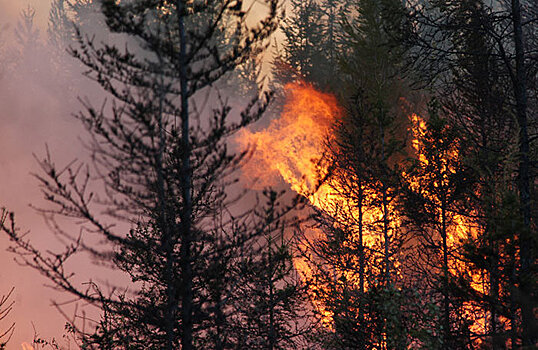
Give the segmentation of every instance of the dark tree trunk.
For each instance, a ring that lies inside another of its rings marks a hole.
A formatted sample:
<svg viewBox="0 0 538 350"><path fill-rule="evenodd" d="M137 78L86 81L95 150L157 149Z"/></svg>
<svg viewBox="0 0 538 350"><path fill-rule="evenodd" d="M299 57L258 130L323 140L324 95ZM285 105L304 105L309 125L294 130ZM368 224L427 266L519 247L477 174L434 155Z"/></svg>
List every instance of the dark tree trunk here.
<svg viewBox="0 0 538 350"><path fill-rule="evenodd" d="M163 122L163 117L164 83L161 76L159 84L159 113L158 117L159 137L159 147L157 155L156 164L158 194L159 218L162 236L162 248L166 259L164 272L165 276L167 301L165 315L166 349L173 349L176 337L175 330L175 322L177 311L177 294L174 270L174 229L169 221L165 189L165 183L163 167L165 144L165 136Z"/></svg>
<svg viewBox="0 0 538 350"><path fill-rule="evenodd" d="M448 280L449 276L448 265L448 256L447 235L446 212L446 201L443 199L441 206L441 226L442 243L443 265L443 322L444 334L443 349L449 349L450 347L451 332L450 329L450 316L449 293L449 285Z"/></svg>
<svg viewBox="0 0 538 350"><path fill-rule="evenodd" d="M492 350L497 350L502 341L497 334L497 324L496 317L497 319L496 304L499 299L499 260L497 256L498 250L497 244L493 243L493 252L495 252L492 258L492 265L490 273L490 290L489 295L491 300L490 305L490 320L489 331L491 335L492 346ZM485 231L489 233L488 229Z"/></svg>
<svg viewBox="0 0 538 350"><path fill-rule="evenodd" d="M363 227L363 199L364 195L363 192L362 181L359 179L357 184L359 189L358 207L359 223L359 230L358 234L359 242L359 289L360 293L359 306L359 320L362 324L364 316L364 303L363 303L365 288L365 261L364 250Z"/></svg>
<svg viewBox="0 0 538 350"><path fill-rule="evenodd" d="M514 86L515 97L516 101L516 111L519 128L519 172L518 185L520 200L520 209L524 224L524 228L520 235L519 242L521 270L520 275L521 300L519 302L521 306L522 324L523 331L522 340L524 346L532 346L536 344L538 335L534 331L534 325L535 321L533 310L530 269L534 265L533 248L533 240L531 236L530 180L529 139L528 133L527 108L527 91L526 81L524 43L522 27L521 8L519 0L511 0L514 35L514 39L516 55L515 59L516 67Z"/></svg>
<svg viewBox="0 0 538 350"><path fill-rule="evenodd" d="M182 350L193 350L193 305L191 247L192 241L191 216L192 212L191 185L191 172L190 157L191 153L189 137L189 113L188 92L186 62L186 38L184 24L184 16L185 8L182 0L177 0L177 11L180 41L179 64L180 85L181 93L181 129L182 140L181 179L183 203L183 208L181 218L181 239L182 239L180 252L182 277L181 304L181 327L182 325L181 340Z"/></svg>
<svg viewBox="0 0 538 350"><path fill-rule="evenodd" d="M275 323L275 314L274 316L275 306L274 285L273 276L275 272L275 266L273 266L272 248L270 239L268 249L268 255L269 269L267 278L269 289L269 323L268 346L268 350L273 350L276 344Z"/></svg>
<svg viewBox="0 0 538 350"><path fill-rule="evenodd" d="M387 181L386 176L388 175L385 152L385 144L384 131L382 126L380 126L381 137L382 155L382 165L383 169L382 176L386 178L382 178L382 196L383 218L384 249L384 255L385 281L387 284L391 284L390 261L389 257L390 251L390 240L389 231L388 210L387 187L386 183Z"/></svg>

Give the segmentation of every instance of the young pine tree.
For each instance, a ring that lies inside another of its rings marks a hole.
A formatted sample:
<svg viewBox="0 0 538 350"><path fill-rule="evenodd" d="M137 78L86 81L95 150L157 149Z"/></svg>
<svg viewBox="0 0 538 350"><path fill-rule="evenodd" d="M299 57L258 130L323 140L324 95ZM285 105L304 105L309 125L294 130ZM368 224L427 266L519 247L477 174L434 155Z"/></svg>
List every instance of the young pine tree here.
<svg viewBox="0 0 538 350"><path fill-rule="evenodd" d="M402 158L404 136L400 132L408 119L401 111L404 81L401 72L403 49L395 42L386 21L389 11L399 7L399 2L356 1L349 12L357 14L344 23L343 43L349 47L341 59L342 89L340 93L346 111L333 129L334 138L328 140L326 161L330 170L326 180L334 200L315 217L320 231L318 237L310 241L310 250L304 253L312 272L313 298L320 311L320 318L329 324L324 346L331 348L355 348L373 349L383 347L394 349L405 348L411 341L411 328L404 315L407 293L402 287L399 258L404 257L403 248L406 238L399 226L398 192L399 172L397 164Z"/></svg>
<svg viewBox="0 0 538 350"><path fill-rule="evenodd" d="M295 271L290 239L285 238L294 219L289 217L290 210L296 206L282 207L283 194L268 189L264 193L265 205L255 212L259 223L259 231L263 233L251 249L245 251L238 268L237 292L235 296L238 306L238 312L233 319L233 325L239 338L237 342L239 348L266 349L270 350L283 349L297 349L306 344L307 333L312 330L307 309L306 287L299 276Z"/></svg>
<svg viewBox="0 0 538 350"><path fill-rule="evenodd" d="M442 339L442 349L455 349L469 342L465 329L467 320L461 318L461 303L456 296L454 285L457 278L455 270L465 270L467 267L461 263L461 239L463 227L461 212L469 186L469 173L461 158L461 141L458 136L458 130L440 117L437 103L435 101L430 107L427 121L423 121L416 117L413 128L416 151L416 158L406 173L405 207L406 227L412 231L418 251L415 262L422 270L416 283L420 284L423 295L437 301L441 309Z"/></svg>

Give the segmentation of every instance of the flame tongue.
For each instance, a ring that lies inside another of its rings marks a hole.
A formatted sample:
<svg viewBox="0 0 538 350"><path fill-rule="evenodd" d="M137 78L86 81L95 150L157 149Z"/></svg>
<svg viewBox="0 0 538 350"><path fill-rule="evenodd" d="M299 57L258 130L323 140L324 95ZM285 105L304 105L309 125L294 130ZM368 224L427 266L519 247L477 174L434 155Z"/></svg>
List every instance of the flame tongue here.
<svg viewBox="0 0 538 350"><path fill-rule="evenodd" d="M255 133L244 131L240 136L239 140L244 150L248 146L253 146L255 150L252 160L242 169L247 178L258 181L258 186L269 186L281 183L281 179L285 180L295 192L308 198L311 203L322 210L326 210L328 204L334 200L334 195L327 184L323 184L318 188L319 179L326 174L326 169L318 163L323 155L324 146L331 136L330 131L333 124L342 113L335 96L317 91L312 85L302 82L296 82L285 85L286 100L280 118L273 120L266 129ZM293 263L304 279L308 279L312 276L312 272L308 264L301 258L296 257ZM310 298L321 314L325 325L330 327L332 314L320 303L314 298ZM301 244L300 249L306 252L308 248ZM310 235L321 234L311 230ZM309 292L313 292L317 288L312 288Z"/></svg>
<svg viewBox="0 0 538 350"><path fill-rule="evenodd" d="M259 180L262 186L273 185L279 183L278 176L282 177L291 187L295 192L307 196L314 191L320 173L316 166L317 161L322 157L323 147L332 124L340 113L340 109L334 96L317 91L309 83L290 83L285 86L286 96L286 103L280 118L272 121L268 128L262 131L254 133L245 130L239 139L243 146L253 145L256 151L251 162L245 167L244 171L247 176Z"/></svg>

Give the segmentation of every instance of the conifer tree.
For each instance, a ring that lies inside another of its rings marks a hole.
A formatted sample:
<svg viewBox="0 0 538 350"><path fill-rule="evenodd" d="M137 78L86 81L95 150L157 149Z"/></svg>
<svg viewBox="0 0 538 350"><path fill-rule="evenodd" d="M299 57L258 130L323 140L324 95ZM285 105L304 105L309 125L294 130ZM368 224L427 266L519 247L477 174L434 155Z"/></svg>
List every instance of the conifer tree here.
<svg viewBox="0 0 538 350"><path fill-rule="evenodd" d="M377 195L374 205L380 207L381 215L378 229L382 236L383 275L386 282L391 281L391 258L392 254L391 239L396 239L395 246L397 246L397 229L393 221L395 217L391 203L397 196L398 171L396 167L396 160L403 150L402 135L397 133L407 122L400 105L403 94L403 82L400 67L403 51L392 42L393 38L383 25L385 12L391 2L357 1L356 8L358 13L355 21L347 23L344 27L352 53L342 62L346 81L350 108L347 122L353 128L363 127L364 131L369 130L368 142L363 145L364 151L368 156L368 165L369 179L374 191Z"/></svg>
<svg viewBox="0 0 538 350"><path fill-rule="evenodd" d="M260 234L250 213L237 213L233 208L238 199L231 192L236 181L233 172L243 161L247 153L233 154L227 149L226 137L259 118L267 106L269 94L252 99L245 108L234 116L221 93L212 88L220 78L263 49L265 41L276 28L277 1L266 1L267 15L254 26L247 26L242 1L230 0L208 3L204 1L102 1L102 14L110 31L123 36L127 46L101 43L77 31L78 45L71 52L88 70L87 75L100 85L114 102L97 107L84 100L84 110L77 115L88 131L92 167L76 162L60 169L48 154L40 163L43 173L37 176L47 200L54 206L41 212L54 224L59 216L83 221L82 236L73 235L52 224L69 243L61 253L41 252L23 237L13 221L2 225L28 264L42 273L57 287L98 308L103 316L94 329L86 332L74 325L83 347L105 349L158 349L229 348L239 346L229 342L232 336L223 331L239 306L232 303L236 287L238 261L249 243ZM81 251L126 273L135 285L132 295L115 289L109 292L94 282L82 288L75 282L66 262ZM211 110L202 110L196 99L205 94L210 97ZM235 39L223 44L221 33L232 31ZM99 193L91 182L97 174L104 191ZM108 244L99 247L88 235L94 235ZM110 220L129 226L130 230L116 229Z"/></svg>
<svg viewBox="0 0 538 350"><path fill-rule="evenodd" d="M407 124L407 117L401 111L401 102L403 81L400 68L403 50L394 41L390 26L384 24L389 11L400 6L392 2L356 1L350 11L358 14L345 22L342 45L347 46L346 55L341 58L341 78L344 83L340 91L345 110L333 131L334 138L328 139L326 159L329 175L324 179L331 189L331 198L337 198L316 214L315 219L319 226L319 237L309 241L309 249L303 251L312 271L313 296L314 304L319 306L320 317L331 325L331 331L327 332L324 345L330 348L352 348L356 346L367 349L381 347L396 349L404 348L411 342L413 325L405 321L406 298L411 296L403 288L395 262L404 256L402 248L407 240L397 221L399 213L397 202L399 182L398 160L402 158L404 135L398 132Z"/></svg>
<svg viewBox="0 0 538 350"><path fill-rule="evenodd" d="M432 296L432 300L438 300L442 310L442 349L452 349L470 342L466 328L468 320L462 317L461 301L455 298L456 269L468 269L462 264L461 247L458 237L462 235L462 209L468 189L470 175L461 158L461 141L458 136L458 130L441 118L436 101L429 106L428 120L424 122L415 116L414 135L413 141L417 149L417 153L415 161L406 173L407 190L405 201L407 222L406 227L412 231L420 253L416 255L415 264L420 265L424 272L420 274L419 281L424 286L428 280L431 284L421 288L421 292L428 296L433 292L442 298Z"/></svg>
<svg viewBox="0 0 538 350"><path fill-rule="evenodd" d="M346 0L328 0L319 2L314 0L304 1L292 0L290 4L292 14L283 21L282 27L285 37L285 41L275 60L274 74L277 82L284 83L299 79L305 80L322 89L337 88L339 83L338 64L339 59L345 49L342 43L342 23L350 2Z"/></svg>
<svg viewBox="0 0 538 350"><path fill-rule="evenodd" d="M323 36L322 24L324 20L319 4L314 0L303 1L293 0L289 3L292 9L292 15L285 20L282 29L286 38L282 52L281 57L277 57L276 68L276 79L283 84L299 79L303 79L313 82L317 82L316 77L322 74L319 64L323 58L324 54L322 46Z"/></svg>
<svg viewBox="0 0 538 350"><path fill-rule="evenodd" d="M312 330L309 320L310 314L306 309L307 305L305 285L295 271L293 263L291 240L285 237L291 227L289 220L297 220L287 217L291 210L296 208L295 205L282 207L283 194L270 190L265 190L264 197L266 204L256 214L260 224L259 230L263 232L263 236L255 243L255 247L245 251L242 261L238 266L239 281L237 283L236 303L240 305L238 314L234 316L233 327L240 330L234 333L240 338L237 342L239 348L268 349L298 349L307 344L308 332Z"/></svg>
<svg viewBox="0 0 538 350"><path fill-rule="evenodd" d="M510 83L502 62L497 59L495 53L496 42L486 34L490 19L483 5L471 2L461 4L459 10L459 21L468 23L469 29L457 38L455 43L461 52L470 52L474 54L462 54L457 58L452 81L456 89L454 96L443 99L451 121L462 129L461 137L466 147L461 156L474 172L474 185L467 194L471 200L467 204L467 209L478 232L474 236L469 236L465 246L464 259L471 261L469 267L475 275L480 274L487 276L488 289L478 293L465 282L463 286L472 302L488 314L482 332L488 337L487 342L494 348L502 348L507 342L507 331L511 328L513 336L515 316L509 312L511 283L516 283L508 273L515 267L514 252L515 246L507 241L508 235L515 234L499 224L499 216L511 206L510 193L514 190L506 180L507 174L514 172L514 141L516 137L516 128L514 119L506 118L510 113ZM511 324L501 321L509 319Z"/></svg>

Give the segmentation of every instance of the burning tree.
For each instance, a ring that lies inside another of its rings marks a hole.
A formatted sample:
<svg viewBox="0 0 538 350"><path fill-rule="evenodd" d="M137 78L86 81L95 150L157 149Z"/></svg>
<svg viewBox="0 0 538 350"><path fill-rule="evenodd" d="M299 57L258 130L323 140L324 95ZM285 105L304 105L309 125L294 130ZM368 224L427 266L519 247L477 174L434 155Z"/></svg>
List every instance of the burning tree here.
<svg viewBox="0 0 538 350"><path fill-rule="evenodd" d="M109 349L116 348L151 349L236 348L262 342L275 349L295 342L285 316L301 305L285 301L296 296L295 286L282 282L289 272L285 244L275 245L272 235L283 227L282 214L275 210L276 196L270 195L270 210L257 217L250 211L238 213L234 206L243 197L232 194L236 181L234 174L249 152L234 154L228 150L226 138L259 118L268 104L269 94L252 99L245 109L235 115L215 84L240 64L263 50L265 41L276 28L277 0L264 1L266 16L254 26L247 26L242 1L125 1L103 0L102 13L110 30L126 48L97 42L77 31L78 47L70 52L88 69L87 75L98 83L113 100L98 107L83 99L84 110L77 115L90 134L89 148L93 167L76 162L58 168L48 154L40 163L43 173L37 176L46 198L54 208L40 210L59 235L68 241L65 251L57 254L41 252L22 236L13 219L1 226L14 242L14 249L32 266L53 282L54 286L100 309L103 314L94 331L85 332L71 323L85 347ZM66 264L77 252L87 252L94 258L128 274L134 285L130 292L108 291L93 282L81 289ZM251 305L260 316L257 334L241 332L235 326L252 318L241 313ZM73 218L83 222L80 237L62 229L56 217ZM246 274L259 270L261 281L252 280L241 286ZM253 296L252 304L237 297L242 293ZM205 110L204 94L211 102L210 111ZM93 175L98 177L102 187L92 184ZM105 241L105 247L95 243Z"/></svg>
<svg viewBox="0 0 538 350"><path fill-rule="evenodd" d="M344 89L340 92L345 110L333 128L334 137L327 140L327 166L330 170L326 180L332 195L339 200L329 201L318 219L322 226L323 235L312 244L318 262L312 261L330 291L321 302L331 308L334 324L334 337L337 344L347 347L356 342L365 348L384 346L391 348L405 348L410 340L411 325L404 318L404 304L407 297L402 278L402 263L405 259L406 232L401 227L399 172L398 165L403 158L405 136L401 131L406 129L407 117L401 103L405 84L400 66L404 49L395 42L387 22L403 22L403 17L387 17L390 13L403 14L398 1L356 1L350 12L356 11L356 17L346 18L343 36L347 54L341 61Z"/></svg>
<svg viewBox="0 0 538 350"><path fill-rule="evenodd" d="M481 1L418 2L402 7L399 1L358 1L344 24L346 41L338 48L341 59L338 75L330 79L342 82L334 91L339 98L315 90L309 82L287 84L288 98L280 120L272 122L267 130L250 135L263 154L260 158L312 204L320 230L297 244L305 259L296 259L296 264L312 287L310 293L331 342L327 347L377 346L381 344L396 348L417 345L443 349L491 345L500 348L534 343L535 311L536 248L534 215L528 207L535 177L531 157L537 153L529 133L535 130L536 101L534 71L536 5L528 1L490 6ZM318 21L318 29L325 25L324 18L309 1L297 5L288 37L300 38L284 48L293 72L305 71L314 86L323 86L312 72L323 73L323 64L315 65L319 54L310 43L320 37L320 31L307 31L314 26L302 24L300 13ZM399 99L409 94L409 80L416 87L430 87L420 93L426 101L435 96L440 105L437 110L425 111L425 102L407 103ZM506 216L519 206L520 216ZM414 141L404 147L405 139Z"/></svg>
<svg viewBox="0 0 538 350"><path fill-rule="evenodd" d="M442 313L438 316L441 323L439 344L447 350L470 342L468 326L473 323L473 315L465 309L462 300L458 298L455 285L459 276L467 275L468 266L463 262L461 240L468 237L470 228L461 214L466 204L467 195L472 182L471 172L463 163L461 156L461 141L458 136L458 130L449 124L439 114L437 102L433 101L430 107L427 121L413 114L413 144L417 157L404 175L406 186L405 195L405 225L413 234L417 251L414 255L414 267L409 275L414 277L413 282L421 291L421 295L427 295L441 305ZM474 288L479 288L480 281L473 281Z"/></svg>
<svg viewBox="0 0 538 350"><path fill-rule="evenodd" d="M473 169L474 184L466 194L470 200L466 208L466 215L477 233L467 239L465 258L469 260L475 274L482 274L485 288L478 292L476 288L469 288L470 280L460 281L468 299L484 311L483 327L475 335L478 343L485 341L494 348L525 346L535 346L537 324L534 312L536 308L536 233L535 214L530 208L532 201L536 176L531 164L537 150L530 135L536 132L536 114L535 73L536 69L535 58L536 6L534 2L513 0L509 2L493 1L432 2L421 8L413 7L414 35L409 35L415 48L418 69L429 85L440 91L439 98L443 112L450 123L460 130L465 152L460 157ZM520 214L507 218L506 213L517 208Z"/></svg>

